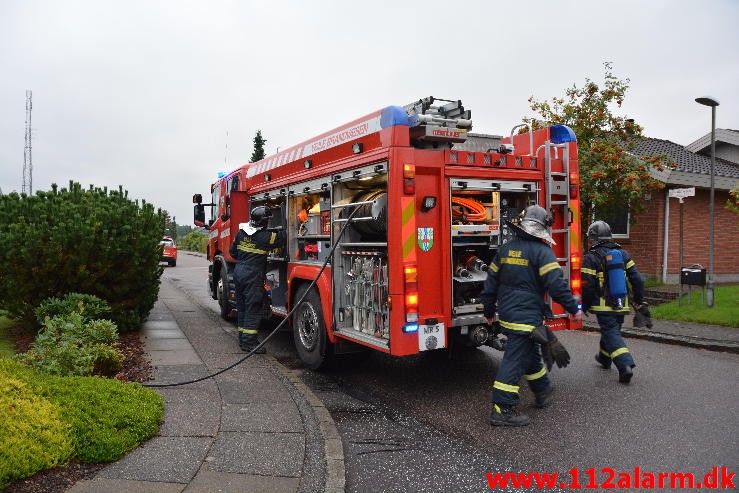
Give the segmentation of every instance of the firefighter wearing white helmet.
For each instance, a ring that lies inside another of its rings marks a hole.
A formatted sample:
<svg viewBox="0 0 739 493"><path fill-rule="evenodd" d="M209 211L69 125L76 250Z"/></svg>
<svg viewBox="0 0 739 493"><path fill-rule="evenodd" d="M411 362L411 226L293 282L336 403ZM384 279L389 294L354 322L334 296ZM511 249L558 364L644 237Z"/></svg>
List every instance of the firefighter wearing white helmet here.
<svg viewBox="0 0 739 493"><path fill-rule="evenodd" d="M267 228L272 215L271 211L268 207L258 206L251 211L249 223L239 223L239 230L229 250L230 255L238 261L234 271L234 279L236 284L239 344L240 348L245 351L253 351L259 343L257 336L263 313L266 294L265 288L267 257L270 251L282 247L285 243L285 231L268 231ZM264 348L260 348L256 353L265 353Z"/></svg>
<svg viewBox="0 0 739 493"><path fill-rule="evenodd" d="M619 371L619 382L628 384L633 376L634 360L620 333L625 314L629 313L628 291L626 283L627 278L631 286L635 309L648 314L648 309L643 300L644 291L642 279L631 256L619 245L613 241L611 229L607 222L598 220L592 223L587 230L589 249L583 260L583 266L581 270L583 287L583 310L595 313L600 327L601 336L599 353L594 358L603 369L610 369L613 363Z"/></svg>
<svg viewBox="0 0 739 493"><path fill-rule="evenodd" d="M529 424L529 418L517 411L515 407L519 401L519 381L524 375L534 393L537 407L546 407L551 403L553 388L549 381L546 368L542 363L541 347L549 350L555 345L558 353L555 359L560 367L569 363L569 356L550 331L543 324L547 309L542 296L547 293L579 320L582 315L577 301L571 292L556 257L549 244L554 244L551 234L552 219L550 214L540 206L534 205L526 208L516 222L510 222L517 237L502 246L491 264L481 297L486 321L492 323L496 310L503 333L508 337L504 355L493 385L493 406L490 421L494 426L524 426Z"/></svg>

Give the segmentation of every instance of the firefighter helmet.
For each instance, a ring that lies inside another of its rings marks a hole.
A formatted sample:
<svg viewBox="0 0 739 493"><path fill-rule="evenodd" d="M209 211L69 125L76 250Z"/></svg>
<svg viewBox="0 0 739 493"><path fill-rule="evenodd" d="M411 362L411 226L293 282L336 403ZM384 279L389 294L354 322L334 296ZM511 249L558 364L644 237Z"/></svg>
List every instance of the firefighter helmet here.
<svg viewBox="0 0 739 493"><path fill-rule="evenodd" d="M592 223L589 227L587 231L587 237L591 245L592 246L599 243L603 241L612 240L612 233L609 224L604 221L599 220Z"/></svg>
<svg viewBox="0 0 739 493"><path fill-rule="evenodd" d="M240 228L250 235L267 226L269 221L273 217L270 208L263 206L259 206L252 209L250 216L250 221L247 223L241 223Z"/></svg>
<svg viewBox="0 0 739 493"><path fill-rule="evenodd" d="M511 223L517 228L530 235L544 240L551 244L556 244L551 235L551 227L553 223L552 215L545 209L537 205L532 205L523 210L517 220Z"/></svg>

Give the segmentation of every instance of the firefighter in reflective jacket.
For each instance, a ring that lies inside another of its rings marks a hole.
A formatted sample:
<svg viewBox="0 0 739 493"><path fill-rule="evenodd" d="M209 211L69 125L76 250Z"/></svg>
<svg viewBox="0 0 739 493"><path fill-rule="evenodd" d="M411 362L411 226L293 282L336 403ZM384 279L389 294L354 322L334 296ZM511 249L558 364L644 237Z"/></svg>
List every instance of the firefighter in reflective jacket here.
<svg viewBox="0 0 739 493"><path fill-rule="evenodd" d="M285 231L268 231L267 227L272 214L269 208L260 205L251 211L249 223L240 223L238 232L229 250L230 255L238 261L234 271L234 278L236 286L237 298L239 345L243 351L252 351L259 343L257 336L259 326L263 315L266 292L265 287L267 256L271 250L282 247L285 242ZM256 353L265 353L264 348L260 348Z"/></svg>
<svg viewBox="0 0 739 493"><path fill-rule="evenodd" d="M626 290L625 278L620 280L624 288L623 296L615 296L609 292L609 281L608 277L617 273L621 277L625 275L631 285L635 309L640 309L643 303L644 288L642 278L629 254L613 241L610 225L603 221L594 221L588 229L587 234L590 249L584 258L581 271L583 286L583 310L595 313L600 327L601 336L599 353L594 357L603 369L609 369L613 362L619 371L619 382L628 384L633 376L634 360L621 335L621 328L626 314L630 311ZM623 258L615 270L610 271L610 266L606 265L608 254L613 250L617 250Z"/></svg>
<svg viewBox="0 0 739 493"><path fill-rule="evenodd" d="M517 237L502 246L491 264L481 297L484 307L484 318L491 324L497 307L498 320L507 340L504 355L493 385L491 424L498 426L524 426L529 424L529 418L515 409L519 399L519 381L524 375L535 395L536 405L541 408L550 405L553 388L550 384L546 368L543 364L539 345L530 337L535 328L542 325L548 308L542 298L546 292L578 320L583 315L564 278L562 270L551 247L543 242L554 244L550 230L552 222L551 216L541 206L528 206L519 217L519 221L510 223Z"/></svg>

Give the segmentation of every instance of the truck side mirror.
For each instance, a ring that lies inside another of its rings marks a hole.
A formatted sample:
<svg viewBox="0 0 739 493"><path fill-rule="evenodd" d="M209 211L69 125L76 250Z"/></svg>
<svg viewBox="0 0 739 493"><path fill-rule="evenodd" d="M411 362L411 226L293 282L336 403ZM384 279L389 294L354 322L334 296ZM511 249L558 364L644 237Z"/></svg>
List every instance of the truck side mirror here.
<svg viewBox="0 0 739 493"><path fill-rule="evenodd" d="M200 194L194 194L193 197L193 203L196 204L201 204L202 202L202 195Z"/></svg>
<svg viewBox="0 0 739 493"><path fill-rule="evenodd" d="M194 206L194 224L199 227L205 226L205 214L204 205L199 203Z"/></svg>

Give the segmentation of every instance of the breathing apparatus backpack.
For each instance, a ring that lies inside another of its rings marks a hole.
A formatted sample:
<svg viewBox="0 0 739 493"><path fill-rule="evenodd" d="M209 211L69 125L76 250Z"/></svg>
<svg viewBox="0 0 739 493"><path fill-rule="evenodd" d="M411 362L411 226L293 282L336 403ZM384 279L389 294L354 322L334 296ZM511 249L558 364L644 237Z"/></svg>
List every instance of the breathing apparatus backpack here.
<svg viewBox="0 0 739 493"><path fill-rule="evenodd" d="M620 249L611 249L606 252L603 260L604 282L604 296L606 303L614 309L619 310L624 307L628 291L623 255Z"/></svg>

